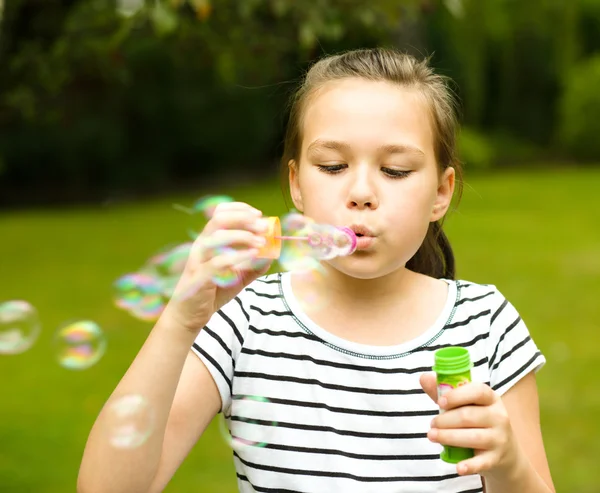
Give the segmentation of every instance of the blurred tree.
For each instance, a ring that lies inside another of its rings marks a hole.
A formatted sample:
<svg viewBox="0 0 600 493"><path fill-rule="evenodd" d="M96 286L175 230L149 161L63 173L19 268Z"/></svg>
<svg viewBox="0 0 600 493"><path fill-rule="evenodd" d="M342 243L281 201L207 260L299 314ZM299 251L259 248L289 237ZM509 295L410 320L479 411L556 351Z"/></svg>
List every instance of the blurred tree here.
<svg viewBox="0 0 600 493"><path fill-rule="evenodd" d="M290 84L280 89L281 81L294 81L308 62L322 51L389 43L392 32L416 0L379 0L366 4L358 0L324 0L303 4L290 0L192 0L184 1L88 0L17 0L7 8L6 27L0 34L0 70L3 74L0 96L0 153L6 165L0 184L4 197L22 198L21 189L37 185L39 191L54 189L64 196L85 196L94 188L165 186L183 178L205 176L220 170L251 172L269 166L281 133L281 114Z"/></svg>

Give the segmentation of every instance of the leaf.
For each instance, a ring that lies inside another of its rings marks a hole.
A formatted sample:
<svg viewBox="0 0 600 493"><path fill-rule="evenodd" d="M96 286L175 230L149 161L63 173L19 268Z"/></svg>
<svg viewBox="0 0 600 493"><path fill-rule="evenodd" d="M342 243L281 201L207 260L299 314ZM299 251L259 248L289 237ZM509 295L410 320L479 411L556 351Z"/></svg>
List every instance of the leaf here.
<svg viewBox="0 0 600 493"><path fill-rule="evenodd" d="M189 0L190 4L195 11L198 19L203 21L207 19L210 15L212 11L212 5L210 0Z"/></svg>
<svg viewBox="0 0 600 493"><path fill-rule="evenodd" d="M309 49L315 46L317 39L316 34L313 29L312 25L307 22L301 24L299 29L298 36L299 41L300 45L304 48Z"/></svg>
<svg viewBox="0 0 600 493"><path fill-rule="evenodd" d="M144 0L117 0L117 13L124 17L131 17L139 13L144 6Z"/></svg>
<svg viewBox="0 0 600 493"><path fill-rule="evenodd" d="M271 0L271 9L274 15L279 18L283 17L289 10L289 3L285 0Z"/></svg>
<svg viewBox="0 0 600 493"><path fill-rule="evenodd" d="M161 2L157 1L151 11L151 19L153 23L155 31L160 35L167 35L176 29L178 25L178 18L175 13Z"/></svg>

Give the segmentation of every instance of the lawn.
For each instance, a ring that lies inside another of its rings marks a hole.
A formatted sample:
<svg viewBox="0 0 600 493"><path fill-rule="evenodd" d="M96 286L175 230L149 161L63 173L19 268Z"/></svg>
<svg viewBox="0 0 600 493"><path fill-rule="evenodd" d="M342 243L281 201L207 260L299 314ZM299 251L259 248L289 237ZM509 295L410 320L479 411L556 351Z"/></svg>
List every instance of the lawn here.
<svg viewBox="0 0 600 493"><path fill-rule="evenodd" d="M134 270L165 245L186 241L189 217L171 207L174 202L189 205L196 198L188 195L141 202L108 201L103 206L60 210L43 210L0 214L0 300L26 299L38 308L44 328L36 344L24 354L0 357L3 393L0 403L0 490L4 492L64 493L74 491L79 461L90 428L103 403L135 355L152 326L117 309L112 302L112 282L121 275ZM594 375L600 356L600 242L600 168L583 170L552 169L469 177L459 209L448 217L446 229L456 252L459 278L495 284L516 306L549 362L538 375L544 438L558 492L597 493L600 489L600 394ZM231 453L214 422L169 485L167 492L236 492ZM107 335L108 349L101 362L86 371L68 371L56 363L52 338L54 331L67 320L90 319L99 323ZM278 185L269 183L201 191L197 193L228 193L272 215L281 215L287 210Z"/></svg>

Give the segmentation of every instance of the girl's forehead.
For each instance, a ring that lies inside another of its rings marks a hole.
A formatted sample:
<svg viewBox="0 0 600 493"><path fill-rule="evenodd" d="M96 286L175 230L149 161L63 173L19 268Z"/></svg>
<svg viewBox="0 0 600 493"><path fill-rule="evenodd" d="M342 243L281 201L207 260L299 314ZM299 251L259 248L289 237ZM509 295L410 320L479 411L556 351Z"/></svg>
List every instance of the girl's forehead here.
<svg viewBox="0 0 600 493"><path fill-rule="evenodd" d="M427 154L433 150L433 136L430 112L424 97L416 90L387 82L373 81L355 78L328 82L313 94L307 103L303 120L303 148L308 147L316 139L341 140L359 145L372 143L380 147L381 143L408 145L422 149Z"/></svg>

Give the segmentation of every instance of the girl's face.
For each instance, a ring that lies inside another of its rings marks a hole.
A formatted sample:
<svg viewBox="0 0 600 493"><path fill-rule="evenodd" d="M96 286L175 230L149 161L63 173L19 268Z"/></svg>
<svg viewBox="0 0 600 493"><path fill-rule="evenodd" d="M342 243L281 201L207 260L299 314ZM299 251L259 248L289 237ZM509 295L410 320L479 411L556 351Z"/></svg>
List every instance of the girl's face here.
<svg viewBox="0 0 600 493"><path fill-rule="evenodd" d="M331 260L330 264L343 273L357 278L370 279L387 275L401 267L415 254L425 237L430 222L440 219L448 209L454 188L454 171L451 167L441 174L435 160L432 127L427 105L417 92L388 83L351 78L327 83L308 103L304 116L303 137L300 162L290 162L290 188L295 207L319 223L350 227L363 236L355 253L350 256Z"/></svg>

